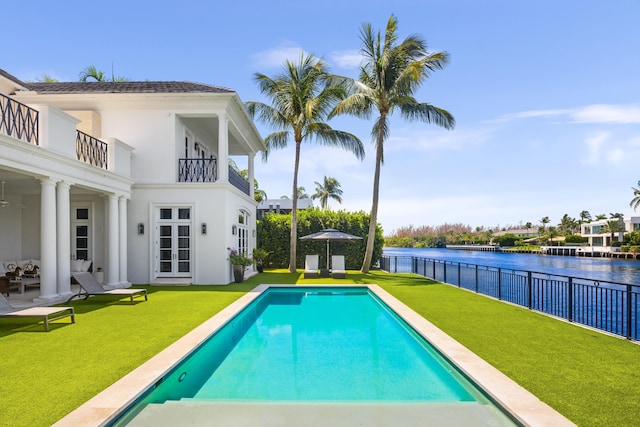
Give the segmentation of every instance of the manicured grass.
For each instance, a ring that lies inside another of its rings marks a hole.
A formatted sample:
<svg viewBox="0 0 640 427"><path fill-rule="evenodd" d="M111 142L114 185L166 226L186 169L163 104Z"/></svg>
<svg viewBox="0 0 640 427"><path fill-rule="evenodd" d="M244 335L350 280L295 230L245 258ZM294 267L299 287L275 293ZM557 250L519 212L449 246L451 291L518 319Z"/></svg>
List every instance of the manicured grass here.
<svg viewBox="0 0 640 427"><path fill-rule="evenodd" d="M149 301L132 305L100 297L70 303L76 307L77 321L76 325L56 324L49 333L41 332L42 326L24 320L2 319L0 323L0 353L4 356L0 366L0 394L9 400L0 407L0 425L8 420L12 426L48 426L129 372L260 283L294 284L321 283L376 283L579 425L584 426L635 426L640 416L640 401L638 397L640 345L581 328L516 307L412 275L392 275L377 271L366 275L349 271L346 279L303 279L301 274L291 274L281 269L257 275L243 283L224 286L148 287Z"/></svg>

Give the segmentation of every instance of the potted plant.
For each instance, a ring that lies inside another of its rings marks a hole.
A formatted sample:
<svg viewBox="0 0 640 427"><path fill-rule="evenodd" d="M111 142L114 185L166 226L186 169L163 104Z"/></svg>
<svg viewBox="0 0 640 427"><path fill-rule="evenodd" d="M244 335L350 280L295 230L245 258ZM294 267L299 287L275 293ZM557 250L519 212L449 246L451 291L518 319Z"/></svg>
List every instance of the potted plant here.
<svg viewBox="0 0 640 427"><path fill-rule="evenodd" d="M230 250L229 259L233 267L234 281L237 283L242 283L244 276L244 269L253 263L253 261L250 257L243 253L241 253L235 249L227 248Z"/></svg>
<svg viewBox="0 0 640 427"><path fill-rule="evenodd" d="M263 272L263 267L264 259L269 255L268 251L262 248L255 248L253 251L253 259L255 262L256 268L259 273Z"/></svg>

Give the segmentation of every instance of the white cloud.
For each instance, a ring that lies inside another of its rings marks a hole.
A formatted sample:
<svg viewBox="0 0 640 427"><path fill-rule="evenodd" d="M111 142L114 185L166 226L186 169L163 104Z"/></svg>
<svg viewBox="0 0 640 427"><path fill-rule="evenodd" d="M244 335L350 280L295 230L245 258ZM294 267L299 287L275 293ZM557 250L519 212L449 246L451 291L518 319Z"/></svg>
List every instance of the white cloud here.
<svg viewBox="0 0 640 427"><path fill-rule="evenodd" d="M577 109L571 114L571 118L578 123L606 123L629 124L640 124L640 106L634 105L614 105L596 104Z"/></svg>
<svg viewBox="0 0 640 427"><path fill-rule="evenodd" d="M359 51L355 50L349 50L347 51L338 51L332 52L329 56L331 59L338 67L346 69L357 69L360 65L362 61L362 57Z"/></svg>
<svg viewBox="0 0 640 427"><path fill-rule="evenodd" d="M500 123L523 119L534 118L545 118L562 117L566 118L568 122L585 124L586 123L632 124L640 124L640 106L631 104L629 105L623 105L595 104L571 109L533 110L507 114L490 121L494 123Z"/></svg>
<svg viewBox="0 0 640 427"><path fill-rule="evenodd" d="M253 54L252 57L258 68L263 67L281 67L287 60L292 61L296 61L299 59L300 55L305 53L301 47L295 46L283 46L267 50Z"/></svg>
<svg viewBox="0 0 640 427"><path fill-rule="evenodd" d="M434 129L424 130L418 130L407 128L400 129L393 131L388 141L385 142L385 152L405 151L409 150L424 151L458 151L469 146L480 144L490 139L494 130L486 126L485 128L457 128L453 130Z"/></svg>

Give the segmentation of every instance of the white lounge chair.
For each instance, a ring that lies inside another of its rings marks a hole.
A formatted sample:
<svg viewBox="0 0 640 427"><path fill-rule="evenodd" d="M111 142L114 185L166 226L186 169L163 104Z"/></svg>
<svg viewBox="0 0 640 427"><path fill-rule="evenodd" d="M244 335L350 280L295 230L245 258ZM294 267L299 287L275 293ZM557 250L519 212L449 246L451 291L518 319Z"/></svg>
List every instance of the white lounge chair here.
<svg viewBox="0 0 640 427"><path fill-rule="evenodd" d="M7 318L36 318L41 319L44 323L45 330L49 332L49 322L67 317L71 317L71 323L75 323L75 313L73 307L41 307L19 308L13 307L0 293L0 317Z"/></svg>
<svg viewBox="0 0 640 427"><path fill-rule="evenodd" d="M90 272L74 272L70 274L77 281L81 288L80 292L70 297L67 301L68 302L77 297L84 297L86 300L89 296L96 295L116 296L121 298L125 295L130 297L131 304L134 304L134 297L139 296L144 297L144 301L148 301L146 289L121 289L107 290L99 283L96 280Z"/></svg>
<svg viewBox="0 0 640 427"><path fill-rule="evenodd" d="M346 278L345 259L343 255L334 255L331 257L332 271L332 278L337 279L341 279Z"/></svg>
<svg viewBox="0 0 640 427"><path fill-rule="evenodd" d="M316 255L306 255L305 261L304 278L318 278L318 267L319 257L316 253Z"/></svg>

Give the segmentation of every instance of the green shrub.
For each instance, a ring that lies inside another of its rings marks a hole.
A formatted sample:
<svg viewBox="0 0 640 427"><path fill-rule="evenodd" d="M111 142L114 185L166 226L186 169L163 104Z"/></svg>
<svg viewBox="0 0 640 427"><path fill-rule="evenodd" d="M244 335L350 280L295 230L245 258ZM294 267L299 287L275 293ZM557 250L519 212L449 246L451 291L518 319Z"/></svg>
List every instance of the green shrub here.
<svg viewBox="0 0 640 427"><path fill-rule="evenodd" d="M297 232L299 237L318 232L324 229L331 228L363 238L361 240L347 242L343 241L330 241L330 255L339 254L345 256L345 268L350 269L359 269L362 264L365 252L369 225L369 215L363 212L331 211L310 208L298 211L297 218L298 223ZM289 263L291 220L291 214L285 214L267 213L263 219L257 222L257 236L258 246L268 251L269 255L264 264L264 268L287 268ZM305 255L312 254L319 254L319 266L327 266L326 251L326 241L297 240L296 264L299 269L304 266ZM383 229L377 224L372 263L374 266L382 255L384 244Z"/></svg>

